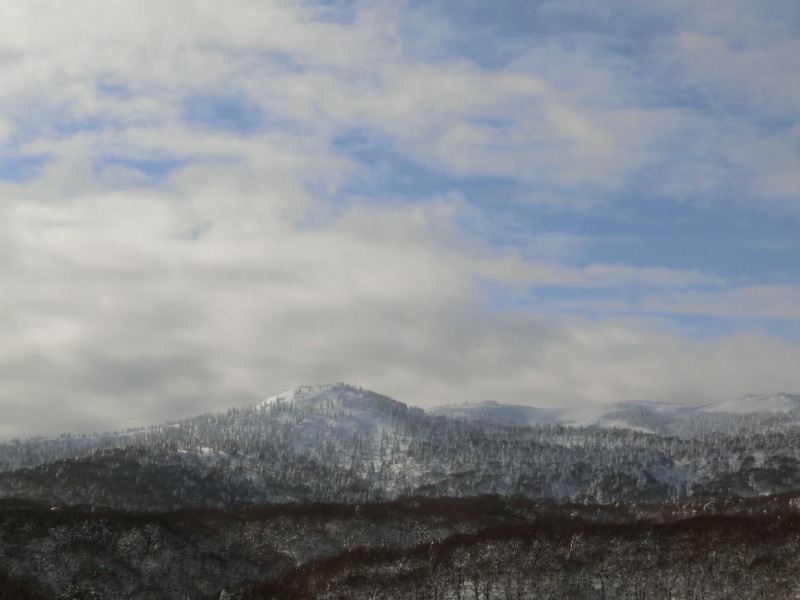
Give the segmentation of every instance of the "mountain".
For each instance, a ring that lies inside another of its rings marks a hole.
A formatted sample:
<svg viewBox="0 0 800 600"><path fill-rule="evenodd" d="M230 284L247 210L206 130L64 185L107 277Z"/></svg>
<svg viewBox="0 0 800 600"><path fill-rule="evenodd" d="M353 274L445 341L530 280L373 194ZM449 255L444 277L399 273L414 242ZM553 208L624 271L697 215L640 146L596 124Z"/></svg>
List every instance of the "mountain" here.
<svg viewBox="0 0 800 600"><path fill-rule="evenodd" d="M796 563L800 530L800 431L796 395L760 396L716 404L678 405L628 402L588 409L541 409L488 402L423 410L361 388L338 384L293 388L255 405L125 432L16 441L0 445L0 600L53 600L60 598L244 600L332 598L670 598L793 597L800 584Z"/></svg>
<svg viewBox="0 0 800 600"><path fill-rule="evenodd" d="M691 436L703 432L755 429L772 426L792 426L800 424L800 396L781 393L773 395L752 395L736 400L716 403L686 404L626 401L612 404L586 407L541 408L519 405L500 404L494 401L439 407L429 410L431 414L461 419L490 421L515 426L530 426L557 423L573 427L598 427L628 429L665 435Z"/></svg>
<svg viewBox="0 0 800 600"><path fill-rule="evenodd" d="M629 402L588 409L544 409L488 403L444 407L423 411L377 393L344 384L295 387L255 405L122 433L26 440L0 445L0 498L22 498L66 505L82 504L130 509L171 509L187 506L247 506L273 502L337 501L358 503L417 495L433 497L464 497L485 494L606 503L617 501L673 501L690 498L745 497L800 489L800 398L791 395L755 396L719 404L687 405Z"/></svg>
<svg viewBox="0 0 800 600"><path fill-rule="evenodd" d="M394 474L383 472L380 486L368 483L377 476L370 468L395 469L404 459L415 423L426 420L423 411L375 393L342 384L297 387L256 405L136 430L92 436L64 436L13 442L0 446L0 496L51 499L64 504L98 504L126 508L174 508L182 506L248 505L266 502L299 502L311 500L358 500L396 496Z"/></svg>

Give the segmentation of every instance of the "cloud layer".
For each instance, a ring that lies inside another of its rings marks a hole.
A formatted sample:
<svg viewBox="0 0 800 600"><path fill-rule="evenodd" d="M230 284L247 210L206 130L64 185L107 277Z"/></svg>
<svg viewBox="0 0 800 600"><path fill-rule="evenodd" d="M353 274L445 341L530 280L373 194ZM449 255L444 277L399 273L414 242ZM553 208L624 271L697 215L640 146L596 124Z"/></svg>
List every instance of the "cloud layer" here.
<svg viewBox="0 0 800 600"><path fill-rule="evenodd" d="M796 68L800 14L783 3L671 3L667 6L609 3L606 15L570 2L540 3L530 15L523 4L500 2L490 12L476 4L462 11L455 4L228 2L223 10L198 1L115 3L8 3L0 8L0 371L0 437L126 427L249 402L295 384L345 380L421 405L484 399L540 405L643 399L682 401L721 400L753 392L800 389L800 281L794 265L800 184L800 81Z"/></svg>

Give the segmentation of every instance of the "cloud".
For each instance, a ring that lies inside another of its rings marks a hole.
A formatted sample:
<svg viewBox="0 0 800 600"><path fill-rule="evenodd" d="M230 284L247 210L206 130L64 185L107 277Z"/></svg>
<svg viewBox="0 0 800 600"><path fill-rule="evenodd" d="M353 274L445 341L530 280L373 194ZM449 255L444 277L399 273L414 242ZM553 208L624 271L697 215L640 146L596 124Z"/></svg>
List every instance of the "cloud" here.
<svg viewBox="0 0 800 600"><path fill-rule="evenodd" d="M781 209L787 206L796 211L798 201L797 186L793 186L798 164L797 145L797 106L800 99L800 78L793 66L799 47L795 26L798 15L795 8L777 3L760 4L710 2L687 11L682 28L658 40L655 68L666 75L665 80L683 99L684 111L702 120L693 124L687 118L684 138L697 140L692 157L700 169L685 173L684 181L701 181L703 189L724 189L724 182L732 182L731 191L740 185L751 192L748 201L757 197L771 202Z"/></svg>
<svg viewBox="0 0 800 600"><path fill-rule="evenodd" d="M72 156L80 140L83 153L121 158L190 160L204 156L229 157L234 137L270 128L269 136L301 136L321 150L336 137L358 130L389 141L390 146L413 161L440 169L455 177L482 175L513 179L530 188L526 200L570 207L602 204L640 177L666 195L726 194L734 185L755 185L754 191L792 203L797 137L774 131L775 124L796 122L797 78L792 67L797 42L768 16L748 8L745 28L724 20L731 11L670 10L667 22L640 55L609 50L609 34L585 34L579 19L575 29L515 43L515 55L500 66L484 66L446 49L468 35L422 8L407 10L385 3L358 6L350 20L322 20L313 6L240 1L223 11L142 3L134 11L123 1L101 9L77 2L67 15L55 8L42 17L18 8L3 9L5 57L3 113L13 117L16 152L30 158ZM222 130L200 142L196 125L214 119ZM638 9L623 21L632 25L647 22L648 10ZM580 15L578 8L567 6L561 13ZM655 16L664 16L665 7L652 7ZM613 27L609 19L599 19L600 27ZM763 147L749 152L755 137ZM710 108L726 115L708 117Z"/></svg>
<svg viewBox="0 0 800 600"><path fill-rule="evenodd" d="M436 325L474 293L459 263L451 264L433 232L449 227L436 205L416 211L355 209L331 223L299 225L284 214L282 201L272 203L273 185L241 191L241 172L235 169L216 173L216 186L194 184L170 195L136 192L90 194L52 201L30 200L7 214L6 225L12 235L2 276L16 285L4 291L2 327L5 342L0 361L6 368L0 398L38 396L56 404L75 397L92 404L115 403L119 417L153 420L159 402L181 407L192 398L199 408L222 407L245 397L252 401L276 385L290 384L293 377L310 380L334 378L345 363L364 368L382 347L390 365L391 348L431 347ZM63 415L51 426L39 419L37 427L64 426Z"/></svg>
<svg viewBox="0 0 800 600"><path fill-rule="evenodd" d="M260 396L305 381L347 380L423 405L490 398L504 401L547 405L633 399L708 400L752 390L798 387L785 363L798 357L796 347L756 337L695 343L633 324L560 318L544 320L526 310L485 313L479 281L474 277L476 261L485 251L453 226L458 204L444 198L409 209L406 204L358 205L319 223L301 223L272 200L270 181L258 180L259 187L243 187L240 169L216 171L213 183L192 180L162 195L140 191L92 193L56 201L32 200L5 214L6 230L14 232L2 276L16 284L3 292L0 395L6 404L24 397L5 422L6 431L28 433L119 428L257 400ZM566 272L568 284L613 287L625 281L674 289L704 281L698 274L596 267ZM717 356L710 367L704 356ZM487 271L501 278L500 268Z"/></svg>
<svg viewBox="0 0 800 600"><path fill-rule="evenodd" d="M175 22L172 8L146 4L132 15L109 7L88 18L89 5L76 5L65 18L32 22L30 12L6 8L6 28L15 30L3 40L9 55L16 57L7 64L5 113L16 116L20 152L57 157L73 153L80 140L84 151L100 155L111 151L122 157L189 158L196 156L196 130L187 148L180 148L183 126L205 121L228 122L229 133L250 133L264 122L295 134L300 133L322 147L334 136L358 127L390 138L397 149L421 163L431 163L456 175L477 174L508 177L570 189L587 185L618 189L626 175L647 157L646 147L635 136L642 114L605 106L586 106L589 97L611 99L617 91L609 73L590 64L591 48L578 54L559 47L532 52L497 72L454 58L430 62L405 45L402 36L410 26L424 29L414 37L428 39L453 30L422 21L387 4L359 10L352 24L318 21L305 9L277 3L258 9L250 2L237 2L219 16L202 10L189 11L178 20L181 26L164 32L165 23ZM556 61L569 75L553 82L544 75ZM64 126L80 131L80 135L62 135ZM215 89L226 89L227 99L215 96Z"/></svg>
<svg viewBox="0 0 800 600"><path fill-rule="evenodd" d="M5 414L0 436L127 427L252 401L296 384L345 379L421 405L484 399L546 405L631 399L720 400L762 390L800 388L794 374L798 345L772 338L752 323L774 318L797 326L797 281L773 281L755 273L743 284L702 265L648 264L643 245L615 256L603 244L603 212L628 220L632 239L654 204L718 206L720 210L792 211L797 199L796 39L767 9L746 8L744 24L695 3L613 4L606 10L545 2L526 17L514 3L493 8L486 22L454 14L455 4L354 3L340 12L326 4L233 0L220 9L199 1L75 3L42 2L0 5L0 337L0 402ZM737 320L731 335L692 339L682 326L686 314ZM468 47L474 39L486 50L482 57ZM739 65L757 74L741 78Z"/></svg>

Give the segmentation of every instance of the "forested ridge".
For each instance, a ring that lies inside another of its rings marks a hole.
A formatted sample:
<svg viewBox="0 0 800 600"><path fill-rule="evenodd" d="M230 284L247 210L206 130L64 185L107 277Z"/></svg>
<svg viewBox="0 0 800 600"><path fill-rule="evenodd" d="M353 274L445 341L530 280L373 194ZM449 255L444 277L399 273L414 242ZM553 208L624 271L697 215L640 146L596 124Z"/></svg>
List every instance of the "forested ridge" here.
<svg viewBox="0 0 800 600"><path fill-rule="evenodd" d="M441 598L793 598L800 586L796 564L800 543L800 516L795 495L744 501L733 512L697 514L699 506L628 505L624 507L580 505L494 497L459 499L410 498L366 505L316 504L271 505L245 509L186 509L165 513L136 513L80 507L55 510L26 502L0 506L0 581L19 598L241 598Z"/></svg>

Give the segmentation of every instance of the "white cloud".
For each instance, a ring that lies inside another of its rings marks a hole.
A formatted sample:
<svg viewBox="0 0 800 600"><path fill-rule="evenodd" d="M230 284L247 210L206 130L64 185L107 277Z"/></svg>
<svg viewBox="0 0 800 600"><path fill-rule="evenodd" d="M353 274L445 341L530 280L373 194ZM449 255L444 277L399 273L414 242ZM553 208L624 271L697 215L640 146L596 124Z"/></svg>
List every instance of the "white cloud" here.
<svg viewBox="0 0 800 600"><path fill-rule="evenodd" d="M239 2L226 6L225 11L185 10L177 5L143 4L134 11L121 10L131 4L122 2L98 10L92 4L73 4L68 14L53 8L41 19L28 10L4 9L3 43L10 58L2 82L5 92L4 111L21 123L17 131L23 153L73 157L75 150L93 155L197 157L206 147L220 157L240 154L223 135L199 141L196 133L181 130L182 104L189 95L209 90L244 94L274 122L300 125L302 137L323 148L332 134L365 127L377 135L387 135L399 149L418 161L432 163L457 174L506 176L566 188L593 186L606 190L618 188L632 170L651 160L641 134L642 111L606 106L620 89L610 71L591 63L591 51L577 53L559 46L527 55L501 71L491 71L462 60L424 62L402 41L402 27L425 22L388 4L360 9L353 25L310 20L308 10L281 3ZM451 32L430 22L423 38ZM565 74L547 80L554 61ZM63 134L64 127L88 127L77 135ZM39 134L29 140L34 122ZM92 127L92 118L104 125Z"/></svg>
<svg viewBox="0 0 800 600"><path fill-rule="evenodd" d="M758 390L797 388L797 346L756 336L699 343L665 333L636 300L660 294L647 308L663 313L798 319L796 288L771 286L738 289L705 270L575 261L587 252L587 236L496 219L473 236L460 230L461 219L477 218L456 188L459 176L498 176L520 185L526 191L503 201L548 202L564 210L605 206L643 179L678 197L719 189L733 167L765 197L795 198L796 129L765 135L747 119L708 119L696 109L653 98L638 58L607 54L603 36L568 35L521 45L516 57L500 67L484 67L448 49L461 32L427 12L395 3L357 4L353 22L325 21L311 4L234 0L223 7L189 0L116 2L39 2L0 4L0 160L42 159L34 177L0 183L0 401L5 419L0 435L125 427L250 401L292 385L342 379L423 404L486 399L545 405L641 398L665 400L724 399ZM769 93L761 114L794 118L795 79L777 89L795 45L784 39L734 50L711 27L654 43L653 78L665 73L687 86L707 83L723 101L745 90L748 104L757 106L759 89ZM453 183L451 193L414 192L357 200L346 186L374 168L369 160L349 155L334 142L356 130ZM187 107L198 97L233 99L263 115L263 125L235 128L187 122ZM559 287L572 291L561 312L490 306L486 282L524 297L530 287ZM582 320L556 316L568 312L584 314L599 301L641 321ZM745 83L726 65L734 53L760 74ZM516 235L507 245L484 241L509 227Z"/></svg>
<svg viewBox="0 0 800 600"><path fill-rule="evenodd" d="M699 168L684 174L685 189L690 189L692 179L704 182L695 189L724 188L725 183L747 187L753 197L796 210L799 199L796 182L798 167L797 107L800 102L800 75L795 67L800 45L795 32L797 9L783 3L708 2L694 5L685 15L683 28L659 41L657 65L675 85L694 98L695 106L686 107L693 114L694 125L688 119L684 125L687 139L694 139L692 158Z"/></svg>
<svg viewBox="0 0 800 600"><path fill-rule="evenodd" d="M16 285L3 292L0 399L17 407L5 422L6 431L92 430L136 424L255 400L260 396L301 382L345 380L371 387L410 402L428 404L488 398L545 405L639 398L682 400L720 398L746 391L797 387L786 361L798 354L797 348L758 338L699 344L620 322L543 321L529 313L484 314L475 273L476 250L451 224L457 204L444 200L410 209L402 205L356 206L332 220L301 226L272 202L269 182L243 189L240 169L215 172L213 186L202 180L159 195L148 192L115 192L27 202L6 213L13 246L3 267L3 277ZM617 286L622 282L680 288L704 281L698 274L596 266L567 273L575 285ZM711 368L699 356L720 355Z"/></svg>

